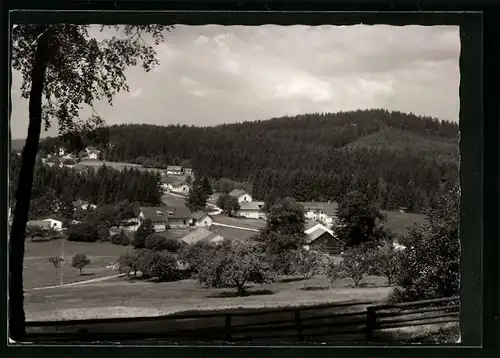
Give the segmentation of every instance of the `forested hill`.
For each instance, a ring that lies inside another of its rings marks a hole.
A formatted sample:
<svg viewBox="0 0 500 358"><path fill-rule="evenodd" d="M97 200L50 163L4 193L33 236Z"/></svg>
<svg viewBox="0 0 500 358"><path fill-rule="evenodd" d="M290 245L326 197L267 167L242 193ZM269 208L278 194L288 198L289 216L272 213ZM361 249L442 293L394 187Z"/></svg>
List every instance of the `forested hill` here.
<svg viewBox="0 0 500 358"><path fill-rule="evenodd" d="M362 190L384 208L391 209L403 206L415 210L427 207L432 199L446 186L454 184L458 178L458 125L430 118L424 118L409 114L379 110L360 110L349 112L318 114L306 114L293 117L273 118L269 120L220 125L215 127L159 126L140 124L110 126L109 131L109 145L100 144L105 151L105 158L112 161L141 162L147 158L156 162L166 164L182 164L183 160L189 160L198 175L207 175L215 179L223 177L238 181L247 181L253 183L253 195L262 201L272 197L291 195L298 200L338 200L347 192L354 189Z"/></svg>

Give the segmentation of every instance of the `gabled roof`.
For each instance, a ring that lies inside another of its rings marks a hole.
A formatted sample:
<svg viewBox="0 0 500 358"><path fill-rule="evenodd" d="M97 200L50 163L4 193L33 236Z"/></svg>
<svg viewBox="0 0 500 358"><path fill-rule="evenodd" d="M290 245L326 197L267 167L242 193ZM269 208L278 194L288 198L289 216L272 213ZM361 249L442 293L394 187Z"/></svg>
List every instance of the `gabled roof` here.
<svg viewBox="0 0 500 358"><path fill-rule="evenodd" d="M180 166L167 166L167 172L168 170L175 171L181 171L182 169L182 167Z"/></svg>
<svg viewBox="0 0 500 358"><path fill-rule="evenodd" d="M248 194L245 190L239 189L235 189L228 194L234 197L239 197L243 195Z"/></svg>
<svg viewBox="0 0 500 358"><path fill-rule="evenodd" d="M176 183L180 181L178 177L167 176L163 176L162 178L161 176L161 182L164 184L172 184Z"/></svg>
<svg viewBox="0 0 500 358"><path fill-rule="evenodd" d="M240 204L240 211L259 211L261 210L260 206L258 202L243 202L241 203Z"/></svg>
<svg viewBox="0 0 500 358"><path fill-rule="evenodd" d="M167 208L165 207L141 207L140 209L145 220L146 219L150 219L153 223L157 223L160 222L164 223L168 221L168 217Z"/></svg>
<svg viewBox="0 0 500 358"><path fill-rule="evenodd" d="M85 150L89 151L93 151L97 150L94 146L90 146L85 148L87 149Z"/></svg>
<svg viewBox="0 0 500 358"><path fill-rule="evenodd" d="M191 211L188 207L184 206L177 206L175 207L168 207L166 208L167 216L169 220L184 219L190 219L191 217Z"/></svg>
<svg viewBox="0 0 500 358"><path fill-rule="evenodd" d="M181 241L189 245L191 245L201 241L204 241L209 242L215 239L220 240L221 236L212 232L209 230L205 228L200 228L193 231L182 238L181 237Z"/></svg>
<svg viewBox="0 0 500 358"><path fill-rule="evenodd" d="M336 215L339 206L337 202L299 202L297 203L303 206L305 210L321 210L327 215L332 216Z"/></svg>
<svg viewBox="0 0 500 358"><path fill-rule="evenodd" d="M209 197L210 200L216 200L220 197L226 194L221 192L220 192L216 192L212 194Z"/></svg>
<svg viewBox="0 0 500 358"><path fill-rule="evenodd" d="M321 237L326 234L327 235L332 236L330 237L334 238L336 237L323 228L318 228L308 235L307 241L308 243L312 243Z"/></svg>
<svg viewBox="0 0 500 358"><path fill-rule="evenodd" d="M32 227L49 228L50 230L50 223L49 221L41 220L31 220L27 222L27 227Z"/></svg>
<svg viewBox="0 0 500 358"><path fill-rule="evenodd" d="M172 183L172 186L180 187L185 185L189 186L188 185L185 181L178 181L174 183Z"/></svg>
<svg viewBox="0 0 500 358"><path fill-rule="evenodd" d="M199 211L192 213L192 218L198 220L199 220L205 217L206 216L210 217L210 218L212 217L208 214L202 211Z"/></svg>
<svg viewBox="0 0 500 358"><path fill-rule="evenodd" d="M305 223L305 230L308 230L312 228L317 225L321 225L322 224L315 220L310 220Z"/></svg>

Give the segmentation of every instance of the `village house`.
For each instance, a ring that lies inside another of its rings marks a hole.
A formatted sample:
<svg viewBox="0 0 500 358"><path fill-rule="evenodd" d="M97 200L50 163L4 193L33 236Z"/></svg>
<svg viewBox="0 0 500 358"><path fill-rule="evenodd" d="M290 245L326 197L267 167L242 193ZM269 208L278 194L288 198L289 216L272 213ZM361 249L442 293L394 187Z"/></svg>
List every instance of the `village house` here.
<svg viewBox="0 0 500 358"><path fill-rule="evenodd" d="M53 230L60 231L63 229L63 225L62 221L57 220L50 218L46 218L48 219L38 220L34 220L28 221L27 226L28 227L39 227L46 230L52 229Z"/></svg>
<svg viewBox="0 0 500 358"><path fill-rule="evenodd" d="M304 213L307 220L316 220L326 225L327 226L331 226L335 222L337 215L338 207L338 203L329 201L327 202L299 202L304 209Z"/></svg>
<svg viewBox="0 0 500 358"><path fill-rule="evenodd" d="M99 157L100 151L98 150L94 147L87 147L86 150L87 157L90 159L96 160L100 158Z"/></svg>
<svg viewBox="0 0 500 358"><path fill-rule="evenodd" d="M182 181L180 182L179 182L171 184L171 191L177 193L186 195L189 194L190 188L190 187L186 182Z"/></svg>
<svg viewBox="0 0 500 358"><path fill-rule="evenodd" d="M98 207L94 204L90 204L89 202L82 200L75 200L77 201L73 201L73 206L76 208L74 209L79 208L83 210L88 210L90 205L90 209L94 210Z"/></svg>
<svg viewBox="0 0 500 358"><path fill-rule="evenodd" d="M139 221L141 225L145 220L149 219L152 223L156 232L162 232L167 230L167 225L169 225L168 215L166 207L141 207L139 215Z"/></svg>
<svg viewBox="0 0 500 358"><path fill-rule="evenodd" d="M192 168L186 167L183 168L183 173L186 175L191 175L192 173Z"/></svg>
<svg viewBox="0 0 500 358"><path fill-rule="evenodd" d="M236 211L235 215L239 217L241 217L253 219L257 219L261 218L265 214L262 209L265 203L261 202L242 202L241 201L239 210Z"/></svg>
<svg viewBox="0 0 500 358"><path fill-rule="evenodd" d="M237 198L239 203L246 202L252 202L252 198L250 194L248 194L245 190L239 189L235 189L228 194L231 195L231 196Z"/></svg>
<svg viewBox="0 0 500 358"><path fill-rule="evenodd" d="M216 204L218 200L221 196L225 195L224 193L220 192L216 192L212 194L211 194L208 199L207 201L213 204Z"/></svg>
<svg viewBox="0 0 500 358"><path fill-rule="evenodd" d="M166 211L168 220L168 223L171 228L186 228L190 226L191 220L191 213L190 209L185 206L178 206L174 207L167 207Z"/></svg>
<svg viewBox="0 0 500 358"><path fill-rule="evenodd" d="M214 243L221 243L224 239L223 237L205 228L201 227L196 229L180 239L181 243L185 245L191 245L195 244L199 242Z"/></svg>
<svg viewBox="0 0 500 358"><path fill-rule="evenodd" d="M213 223L213 217L208 214L202 211L199 211L192 214L192 225L198 227L211 227Z"/></svg>
<svg viewBox="0 0 500 358"><path fill-rule="evenodd" d="M183 173L182 167L180 166L175 166L169 165L171 166L167 166L167 174L174 175L182 175Z"/></svg>
<svg viewBox="0 0 500 358"><path fill-rule="evenodd" d="M306 243L304 247L306 250L325 251L332 255L337 255L341 253L342 249L342 245L332 230L329 229L322 224L314 220L313 220L306 224L306 228L305 232L307 236Z"/></svg>

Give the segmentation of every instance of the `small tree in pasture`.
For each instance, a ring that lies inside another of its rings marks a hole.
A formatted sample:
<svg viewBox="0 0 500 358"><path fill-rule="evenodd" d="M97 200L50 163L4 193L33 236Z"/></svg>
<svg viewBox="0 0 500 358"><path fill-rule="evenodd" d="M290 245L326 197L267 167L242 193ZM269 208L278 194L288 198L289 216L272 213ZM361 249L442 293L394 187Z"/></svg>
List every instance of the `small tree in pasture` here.
<svg viewBox="0 0 500 358"><path fill-rule="evenodd" d="M80 274L81 276L83 272L83 269L91 263L91 260L83 253L78 253L80 254L75 254L72 258L72 267L78 269Z"/></svg>
<svg viewBox="0 0 500 358"><path fill-rule="evenodd" d="M210 256L206 262L202 263L197 276L200 283L212 287L227 287L236 288L238 296L243 296L246 292L246 286L249 282L260 283L271 282L274 278L272 270L264 253L259 249L255 243L248 241L233 241L226 245L222 245L217 247L214 254Z"/></svg>
<svg viewBox="0 0 500 358"><path fill-rule="evenodd" d="M304 281L304 288L308 287L307 286L307 281L312 278L321 271L322 265L322 258L320 254L316 252L308 250L303 249L299 249L295 254L294 271L302 277Z"/></svg>
<svg viewBox="0 0 500 358"><path fill-rule="evenodd" d="M334 259L330 259L326 267L325 273L329 281L330 285L330 290L333 286L333 283L338 280L345 278L346 276L345 268L343 267L342 263L337 263Z"/></svg>
<svg viewBox="0 0 500 358"><path fill-rule="evenodd" d="M59 255L55 256L52 256L48 258L49 263L51 263L54 267L56 270L56 274L57 272L57 270L60 269L61 265L61 263L65 260Z"/></svg>
<svg viewBox="0 0 500 358"><path fill-rule="evenodd" d="M152 255L150 253L148 260L142 264L141 270L146 273L148 277L155 277L161 281L169 281L175 279L177 276L177 261L176 257L172 254L167 252L153 252Z"/></svg>
<svg viewBox="0 0 500 358"><path fill-rule="evenodd" d="M120 273L126 273L128 277L132 272L134 276L137 276L137 272L140 270L141 258L145 252L142 250L139 251L131 251L124 254L119 257L117 262L118 264L118 269Z"/></svg>
<svg viewBox="0 0 500 358"><path fill-rule="evenodd" d="M391 286L399 268L398 264L398 252L394 249L393 245L389 243L385 243L384 245L372 250L367 253L367 257L370 267L371 267L370 272L372 274L386 277L388 286Z"/></svg>
<svg viewBox="0 0 500 358"><path fill-rule="evenodd" d="M370 267L369 261L367 257L367 248L363 245L360 245L349 248L343 254L342 267L345 273L345 276L352 279L355 287L358 287L361 280L369 273Z"/></svg>
<svg viewBox="0 0 500 358"><path fill-rule="evenodd" d="M125 233L123 229L117 233L111 236L111 243L115 245L127 246L130 244L130 240L129 236Z"/></svg>

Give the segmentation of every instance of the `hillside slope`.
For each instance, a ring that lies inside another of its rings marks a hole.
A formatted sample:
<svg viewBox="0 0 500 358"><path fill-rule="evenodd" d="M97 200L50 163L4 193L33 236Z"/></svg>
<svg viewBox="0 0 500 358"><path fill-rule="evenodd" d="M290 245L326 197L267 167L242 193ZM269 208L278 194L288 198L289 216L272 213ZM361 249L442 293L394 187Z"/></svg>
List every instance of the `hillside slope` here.
<svg viewBox="0 0 500 358"><path fill-rule="evenodd" d="M450 162L457 161L459 157L459 153L458 140L454 140L450 138L431 136L427 136L409 131L389 127L380 129L376 132L360 138L346 145L347 148L356 149L363 149L383 151L388 151L408 155L416 155L431 159L435 159L441 161Z"/></svg>
<svg viewBox="0 0 500 358"><path fill-rule="evenodd" d="M431 118L424 118L409 114L377 109L335 113L317 113L209 127L179 126L159 126L142 124L114 125L103 131L97 136L100 140L90 139L71 141L83 145L92 144L102 149L107 160L142 164L147 161L148 165L191 164L197 174L215 179L224 178L252 183L254 197L260 200L272 200L278 197L292 196L301 201L322 200L339 200L350 190L361 190L385 209L392 209L403 206L415 211L423 209L448 186L455 184L458 179L458 151L454 143L458 136L458 125ZM41 148L55 145L52 138L50 143L46 140Z"/></svg>

